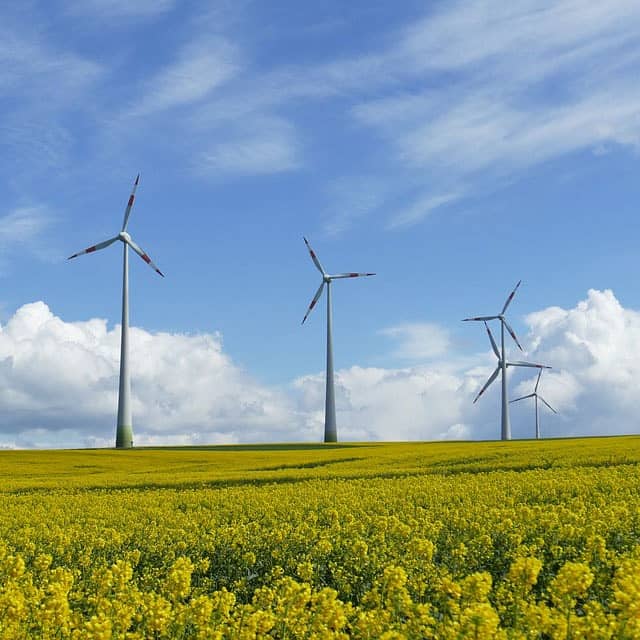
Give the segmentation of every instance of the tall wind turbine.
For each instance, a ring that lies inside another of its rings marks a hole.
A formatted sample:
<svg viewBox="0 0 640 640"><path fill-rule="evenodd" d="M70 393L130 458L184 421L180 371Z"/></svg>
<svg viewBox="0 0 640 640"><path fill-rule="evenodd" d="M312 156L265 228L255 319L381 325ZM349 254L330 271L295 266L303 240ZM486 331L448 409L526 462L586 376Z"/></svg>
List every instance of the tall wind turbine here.
<svg viewBox="0 0 640 640"><path fill-rule="evenodd" d="M462 321L480 321L484 322L493 350L498 360L498 366L478 394L474 400L474 404L500 373L502 374L502 400L501 423L501 440L511 440L511 432L509 414L509 408L507 384L507 366L541 367L542 366L531 363L521 362L507 362L505 352L505 327L520 350L523 351L515 333L505 319L504 314L514 298L515 294L521 283L519 280L515 287L508 297L500 313L496 315L466 318ZM486 322L495 319L500 320L501 326L501 349L499 350Z"/></svg>
<svg viewBox="0 0 640 640"><path fill-rule="evenodd" d="M314 264L322 276L322 281L307 310L302 322L304 323L321 296L326 284L327 290L327 345L326 368L326 388L324 442L328 443L337 442L337 434L335 404L333 359L332 322L331 281L338 279L364 277L376 275L373 273L345 273L333 275L328 274L322 266L307 239L303 238Z"/></svg>
<svg viewBox="0 0 640 640"><path fill-rule="evenodd" d="M558 412L537 392L540 380L542 373L542 368L541 368L538 375L533 393L520 397L510 401L512 403L532 397L535 398L535 431L536 439L540 439L540 435L538 411L538 398L552 411L557 414Z"/></svg>
<svg viewBox="0 0 640 640"><path fill-rule="evenodd" d="M105 248L119 240L123 243L123 281L122 304L121 344L118 407L116 438L116 448L131 448L133 444L133 431L132 426L130 378L128 355L129 331L128 263L128 250L129 246L136 253L152 268L161 276L165 276L151 260L147 254L135 243L126 230L140 177L138 173L125 211L123 225L118 235L105 241L90 247L69 257L69 260L84 254L88 254Z"/></svg>

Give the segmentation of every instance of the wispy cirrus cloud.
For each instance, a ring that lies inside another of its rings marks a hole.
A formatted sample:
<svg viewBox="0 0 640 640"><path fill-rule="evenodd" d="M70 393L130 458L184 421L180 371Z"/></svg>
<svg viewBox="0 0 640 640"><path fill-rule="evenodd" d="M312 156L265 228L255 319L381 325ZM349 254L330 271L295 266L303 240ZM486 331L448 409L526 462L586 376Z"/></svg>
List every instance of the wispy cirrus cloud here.
<svg viewBox="0 0 640 640"><path fill-rule="evenodd" d="M16 28L6 23L0 27L0 86L6 90L10 89L14 100L46 95L47 99L46 105L41 102L39 106L49 109L59 101L63 104L73 100L76 91L81 90L98 78L103 70L99 64L78 54L45 42L37 30L20 26Z"/></svg>
<svg viewBox="0 0 640 640"><path fill-rule="evenodd" d="M0 250L3 254L0 258L0 272L8 272L11 259L16 253L26 251L39 259L47 261L53 259L50 242L45 239L45 233L51 226L55 219L48 208L43 205L18 207L0 216Z"/></svg>
<svg viewBox="0 0 640 640"><path fill-rule="evenodd" d="M414 205L391 216L390 228L416 223L438 206L451 203L449 195L465 183L467 196L500 177L516 177L529 167L582 150L606 150L608 145L638 146L640 142L640 94L634 81L640 60L640 5L624 0L598 5L582 0L562 0L551 5L539 0L522 0L506 4L494 0L448 3L405 30L395 46L386 51L385 64L391 77L405 76L399 88L362 101L353 108L354 119L381 136L391 148L394 160L410 175L427 169L440 185L422 194L419 199L435 206Z"/></svg>
<svg viewBox="0 0 640 640"><path fill-rule="evenodd" d="M186 44L177 54L174 60L160 70L146 83L140 99L125 113L125 117L135 117L148 115L175 107L190 106L206 98L213 91L235 75L240 66L238 49L225 39L214 36L210 38L202 38Z"/></svg>
<svg viewBox="0 0 640 640"><path fill-rule="evenodd" d="M226 140L212 144L210 148L197 155L193 166L195 171L204 176L236 174L244 175L248 174L255 175L284 172L298 168L301 163L295 129L285 121L277 118L256 118L235 127L230 136L228 131Z"/></svg>
<svg viewBox="0 0 640 640"><path fill-rule="evenodd" d="M41 234L51 222L51 217L48 213L46 208L41 206L25 207L18 208L0 217L0 245L5 248L14 244L31 242Z"/></svg>
<svg viewBox="0 0 640 640"><path fill-rule="evenodd" d="M582 150L606 151L612 146L638 146L640 97L634 81L640 59L640 7L630 0L616 0L599 7L585 0L561 0L551 5L540 0L522 0L512 3L475 1L442 3L426 12L423 18L380 39L380 47L306 65L286 64L256 73L250 67L237 85L203 103L194 118L203 126L219 126L233 115L238 118L274 116L287 119L294 131L300 123L286 113L294 104L334 109L360 126L372 143L386 145L388 152L379 151L377 163L366 160L352 180L354 192L360 194L351 211L329 216L326 230L331 234L339 233L360 218L373 214L386 216L386 228L397 229L417 224L432 212L500 186L504 178L516 178L532 166ZM342 177L329 181L330 208L340 209L350 202L333 185L350 179ZM365 182L376 186L367 195L360 187ZM426 171L432 185L421 186Z"/></svg>
<svg viewBox="0 0 640 640"><path fill-rule="evenodd" d="M72 126L64 119L71 114L77 115L83 109L85 97L105 75L105 69L103 65L61 43L54 41L35 15L29 12L27 7L17 5L4 7L0 11L0 90L3 94L0 146L2 158L0 162L0 175L6 175L7 182L13 184L46 170L62 168L69 159L69 149L73 141Z"/></svg>

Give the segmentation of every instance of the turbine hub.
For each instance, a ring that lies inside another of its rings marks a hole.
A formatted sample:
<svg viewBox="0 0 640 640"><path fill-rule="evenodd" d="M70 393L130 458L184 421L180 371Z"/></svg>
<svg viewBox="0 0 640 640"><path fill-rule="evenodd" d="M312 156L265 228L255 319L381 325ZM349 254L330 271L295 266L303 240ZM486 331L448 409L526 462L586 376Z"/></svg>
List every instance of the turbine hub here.
<svg viewBox="0 0 640 640"><path fill-rule="evenodd" d="M327 284L329 284L331 281L331 276L327 274L326 273L323 277L323 281Z"/></svg>
<svg viewBox="0 0 640 640"><path fill-rule="evenodd" d="M129 242L131 239L130 235L125 231L121 231L118 235L119 239L124 242Z"/></svg>

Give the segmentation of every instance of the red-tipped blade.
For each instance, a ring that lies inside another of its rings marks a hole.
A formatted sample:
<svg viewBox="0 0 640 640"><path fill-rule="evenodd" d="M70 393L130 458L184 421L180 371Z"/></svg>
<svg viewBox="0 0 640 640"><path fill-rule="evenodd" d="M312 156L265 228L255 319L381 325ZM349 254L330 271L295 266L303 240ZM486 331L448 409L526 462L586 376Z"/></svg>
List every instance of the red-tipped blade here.
<svg viewBox="0 0 640 640"><path fill-rule="evenodd" d="M524 351L518 340L516 335L512 328L509 325L502 317L502 321L505 327L511 336L518 347L521 351Z"/></svg>
<svg viewBox="0 0 640 640"><path fill-rule="evenodd" d="M501 312L501 315L505 313L521 283L520 279L513 290L508 297L505 303Z"/></svg>
<svg viewBox="0 0 640 640"><path fill-rule="evenodd" d="M304 236L303 239L306 245L312 260L317 268L323 276L327 274L326 273L320 262L305 236Z"/></svg>
<svg viewBox="0 0 640 640"><path fill-rule="evenodd" d="M139 183L140 174L138 174L134 183L125 211L122 229L122 231L125 231L127 227L129 218L131 211L133 205L135 200L135 194L137 187Z"/></svg>
<svg viewBox="0 0 640 640"><path fill-rule="evenodd" d="M108 240L98 244L92 246L67 258L69 260L77 257L81 255L92 253L107 247L116 241L119 237L115 237Z"/></svg>
<svg viewBox="0 0 640 640"><path fill-rule="evenodd" d="M150 258L132 239L127 240L127 244L152 268L161 276L164 277L164 275L153 262Z"/></svg>
<svg viewBox="0 0 640 640"><path fill-rule="evenodd" d="M498 366L477 395L472 403L476 403L480 397L492 383L498 375L500 371L500 366Z"/></svg>
<svg viewBox="0 0 640 640"><path fill-rule="evenodd" d="M323 280L315 295L311 302L303 319L301 324L304 324L307 318L315 306L321 295L325 284Z"/></svg>
<svg viewBox="0 0 640 640"><path fill-rule="evenodd" d="M501 355L498 349L497 345L489 328L485 320L484 324L490 340L494 353L499 360L501 360Z"/></svg>

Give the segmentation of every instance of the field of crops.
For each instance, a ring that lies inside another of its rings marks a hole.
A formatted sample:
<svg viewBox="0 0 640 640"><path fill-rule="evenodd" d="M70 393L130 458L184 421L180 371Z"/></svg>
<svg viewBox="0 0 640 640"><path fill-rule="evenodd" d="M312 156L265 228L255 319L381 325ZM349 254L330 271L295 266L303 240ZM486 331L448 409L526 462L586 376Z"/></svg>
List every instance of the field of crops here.
<svg viewBox="0 0 640 640"><path fill-rule="evenodd" d="M443 638L640 639L640 437L538 442L257 446L115 451L0 452L0 639L40 638L370 638Z"/></svg>

